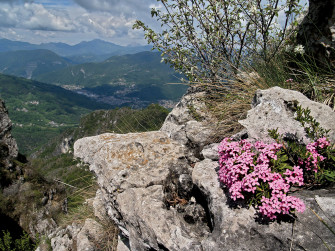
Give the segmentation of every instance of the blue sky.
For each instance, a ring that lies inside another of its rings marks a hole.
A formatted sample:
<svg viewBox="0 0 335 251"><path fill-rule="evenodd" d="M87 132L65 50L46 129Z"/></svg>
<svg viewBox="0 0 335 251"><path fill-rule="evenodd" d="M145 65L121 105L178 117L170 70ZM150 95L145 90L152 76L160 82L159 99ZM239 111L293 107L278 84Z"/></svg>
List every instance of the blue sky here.
<svg viewBox="0 0 335 251"><path fill-rule="evenodd" d="M63 42L73 44L94 39L100 39L124 45L133 44L146 44L141 31L132 30L132 26L135 20L139 19L147 23L153 22L150 13L150 8L158 4L156 0L0 0L0 38L5 38L13 40L25 41L33 43L58 42Z"/></svg>

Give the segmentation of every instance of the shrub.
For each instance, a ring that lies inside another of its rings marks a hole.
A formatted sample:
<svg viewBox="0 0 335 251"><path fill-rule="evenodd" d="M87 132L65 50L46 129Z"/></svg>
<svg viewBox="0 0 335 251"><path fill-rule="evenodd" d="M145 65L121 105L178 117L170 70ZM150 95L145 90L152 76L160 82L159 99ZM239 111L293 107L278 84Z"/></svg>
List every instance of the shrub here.
<svg viewBox="0 0 335 251"><path fill-rule="evenodd" d="M32 242L28 234L24 232L20 239L13 240L9 232L7 231L8 232L3 231L3 236L0 240L0 250L3 251L27 251L34 250L38 247L39 238L36 238L37 242L35 243Z"/></svg>

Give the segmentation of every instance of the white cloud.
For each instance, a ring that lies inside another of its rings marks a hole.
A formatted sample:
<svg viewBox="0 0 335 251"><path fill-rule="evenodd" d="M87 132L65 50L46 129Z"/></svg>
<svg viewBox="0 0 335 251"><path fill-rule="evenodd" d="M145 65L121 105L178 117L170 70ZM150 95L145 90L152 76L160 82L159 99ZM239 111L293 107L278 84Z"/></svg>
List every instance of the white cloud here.
<svg viewBox="0 0 335 251"><path fill-rule="evenodd" d="M32 30L42 30L65 31L74 31L75 27L70 19L65 16L62 16L60 13L56 13L46 9L43 5L39 4L31 3L26 3L22 5L16 5L0 4L0 26L3 27L20 28L24 28Z"/></svg>
<svg viewBox="0 0 335 251"><path fill-rule="evenodd" d="M158 1L152 0L74 0L76 3L89 11L101 11L108 12L114 14L122 14L126 16L140 16L144 12L149 11L151 5L157 2Z"/></svg>
<svg viewBox="0 0 335 251"><path fill-rule="evenodd" d="M77 43L84 40L101 39L121 44L139 43L146 44L143 37L143 32L131 30L136 19L140 19L146 23L152 22L150 12L150 8L158 1L154 0L0 0L0 38L25 41L36 43L45 42L64 42L72 44Z"/></svg>

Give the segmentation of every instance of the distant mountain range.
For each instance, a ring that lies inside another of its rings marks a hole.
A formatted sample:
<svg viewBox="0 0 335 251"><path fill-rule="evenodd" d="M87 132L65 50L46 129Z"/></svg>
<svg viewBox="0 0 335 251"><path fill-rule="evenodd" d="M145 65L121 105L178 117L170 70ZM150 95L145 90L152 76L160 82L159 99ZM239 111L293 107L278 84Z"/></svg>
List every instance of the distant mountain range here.
<svg viewBox="0 0 335 251"><path fill-rule="evenodd" d="M121 46L100 40L95 40L88 42L82 42L73 46L62 43L50 43L37 45L24 42L12 41L5 39L0 39L0 73L36 80L42 82L61 86L75 92L92 98L97 101L107 103L114 106L123 106L127 105L135 108L144 107L152 103L159 103L166 107L173 107L172 101L177 101L185 92L187 87L183 85L172 85L169 83L178 83L180 76L174 70L164 63L160 63L161 57L159 52L144 51L151 48L148 46L139 46L135 47L127 46ZM98 58L101 59L108 57L104 62L91 62ZM77 63L86 60L90 62L82 64ZM118 56L109 57L110 54L117 54ZM121 54L129 53L125 55Z"/></svg>
<svg viewBox="0 0 335 251"><path fill-rule="evenodd" d="M5 52L23 50L49 50L63 57L67 57L75 63L96 62L103 61L108 58L115 55L120 55L131 54L143 51L149 51L152 47L148 45L146 46L122 46L118 45L98 39L86 42L86 41L80 43L75 45L70 45L63 43L43 43L38 45L25 42L16 41L12 41L7 39L0 39L0 52Z"/></svg>

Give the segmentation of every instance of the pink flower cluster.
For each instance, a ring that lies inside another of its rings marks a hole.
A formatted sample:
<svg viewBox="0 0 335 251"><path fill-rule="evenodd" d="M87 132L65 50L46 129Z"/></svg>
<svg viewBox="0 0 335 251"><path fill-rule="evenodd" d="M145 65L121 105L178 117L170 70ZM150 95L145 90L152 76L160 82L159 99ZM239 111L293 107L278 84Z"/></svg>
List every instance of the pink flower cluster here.
<svg viewBox="0 0 335 251"><path fill-rule="evenodd" d="M331 144L330 143L324 136L323 138L319 138L317 141L310 143L306 146L308 157L306 163L306 170L311 170L312 168L315 173L318 171L318 162L321 161L325 160L325 157L318 153L317 149L322 149L327 147Z"/></svg>
<svg viewBox="0 0 335 251"><path fill-rule="evenodd" d="M289 196L283 193L278 193L280 194L275 194L270 197L272 198L267 198L263 196L261 200L262 204L259 208L260 213L270 218L270 219L274 219L276 218L278 214L289 214L292 209L296 209L298 212L302 212L305 210L305 206L303 202L298 198L293 196Z"/></svg>
<svg viewBox="0 0 335 251"><path fill-rule="evenodd" d="M233 200L240 198L244 199L247 193L255 194L258 190L265 195L264 185L268 183L270 198L263 196L259 207L260 213L272 219L276 218L278 214L288 214L291 210L295 209L300 212L304 211L305 207L304 203L298 198L291 196L286 196L290 188L290 184L294 184L303 185L303 170L299 167L294 165L293 170L286 169L286 172L282 175L276 172L271 169L271 159L277 160L276 154L283 146L277 143L267 144L263 142L257 142L252 144L245 140L238 142L234 142L229 138L225 138L218 147L220 157L219 161L220 167L218 174L220 180L229 190L230 195Z"/></svg>

